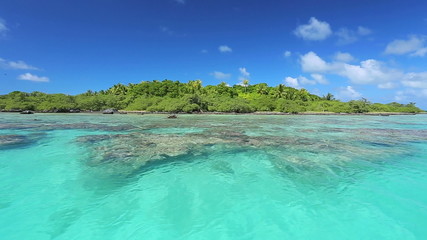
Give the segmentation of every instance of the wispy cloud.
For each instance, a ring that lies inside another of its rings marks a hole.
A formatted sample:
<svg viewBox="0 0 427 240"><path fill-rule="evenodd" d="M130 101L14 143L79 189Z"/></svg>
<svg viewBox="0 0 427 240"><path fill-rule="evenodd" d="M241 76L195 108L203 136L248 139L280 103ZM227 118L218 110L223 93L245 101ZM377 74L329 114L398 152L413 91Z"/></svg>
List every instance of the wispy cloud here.
<svg viewBox="0 0 427 240"><path fill-rule="evenodd" d="M359 40L361 37L370 35L372 32L371 30L365 27L359 26L356 30L352 30L347 28L342 28L338 30L335 34L339 37L338 38L337 44L342 45L353 43Z"/></svg>
<svg viewBox="0 0 427 240"><path fill-rule="evenodd" d="M19 81L20 80L23 80L35 82L48 82L50 81L48 77L40 77L36 75L34 75L30 73L24 73L26 74L22 74L18 76Z"/></svg>
<svg viewBox="0 0 427 240"><path fill-rule="evenodd" d="M0 68L5 69L23 70L40 70L36 67L32 66L28 64L23 61L10 61L0 58Z"/></svg>
<svg viewBox="0 0 427 240"><path fill-rule="evenodd" d="M362 97L362 94L354 89L352 86L341 87L337 94L337 98L344 100L353 100L358 99Z"/></svg>
<svg viewBox="0 0 427 240"><path fill-rule="evenodd" d="M402 39L398 39L393 41L388 44L385 50L385 54L404 55L408 54L411 56L418 56L422 57L426 55L427 53L427 47L425 44L427 37L423 36L417 36L413 35L408 37L409 38L404 40Z"/></svg>
<svg viewBox="0 0 427 240"><path fill-rule="evenodd" d="M402 82L404 86L414 88L419 88L426 89L427 91L427 72L422 72L418 73L409 73L405 75Z"/></svg>
<svg viewBox="0 0 427 240"><path fill-rule="evenodd" d="M0 18L0 36L3 36L8 30L6 23L6 21L4 19Z"/></svg>
<svg viewBox="0 0 427 240"><path fill-rule="evenodd" d="M327 62L321 58L314 52L310 52L300 57L300 63L303 71L313 73L325 73L338 75L347 78L352 82L358 84L384 84L390 82L397 81L403 77L404 73L398 70L388 67L383 63L374 59L370 59L362 61L358 64L351 64L343 62Z"/></svg>
<svg viewBox="0 0 427 240"><path fill-rule="evenodd" d="M186 0L173 0L176 2L180 4L186 4Z"/></svg>
<svg viewBox="0 0 427 240"><path fill-rule="evenodd" d="M163 26L161 28L160 26L160 31L166 34L170 35L174 35L175 32L170 29L170 28Z"/></svg>
<svg viewBox="0 0 427 240"><path fill-rule="evenodd" d="M311 74L311 76L313 79L315 83L323 84L327 84L330 82L325 78L326 77L320 74Z"/></svg>
<svg viewBox="0 0 427 240"><path fill-rule="evenodd" d="M234 51L231 49L233 48L228 47L230 46L224 45L222 45L218 47L218 50L223 53L226 53Z"/></svg>
<svg viewBox="0 0 427 240"><path fill-rule="evenodd" d="M300 88L298 79L297 78L287 77L285 79L285 85L290 86L288 87L298 88L296 89Z"/></svg>
<svg viewBox="0 0 427 240"><path fill-rule="evenodd" d="M339 62L350 62L355 61L355 59L351 54L343 52L337 52L334 57L335 60Z"/></svg>
<svg viewBox="0 0 427 240"><path fill-rule="evenodd" d="M214 78L215 78L219 80L225 80L230 78L231 76L231 74L221 72L217 71L214 72L210 74L214 76Z"/></svg>
<svg viewBox="0 0 427 240"><path fill-rule="evenodd" d="M395 82L384 82L386 83L382 83L378 84L378 88L383 89L392 89L397 87L399 85Z"/></svg>
<svg viewBox="0 0 427 240"><path fill-rule="evenodd" d="M362 26L359 26L354 30L347 28L341 28L337 31L333 31L329 23L325 21L321 21L315 18L316 17L311 17L308 23L306 24L299 25L293 32L296 36L309 41L318 41L325 40L333 34L339 38L337 42L339 45L343 45L352 43L358 41L361 37L370 35L373 32L370 29Z"/></svg>
<svg viewBox="0 0 427 240"><path fill-rule="evenodd" d="M427 99L427 89L418 90L412 89L404 89L406 90L397 91L395 96L395 100L400 102L405 101L406 101L409 99L413 99L414 97L422 99L422 100Z"/></svg>
<svg viewBox="0 0 427 240"><path fill-rule="evenodd" d="M310 52L300 57L300 61L301 67L304 72L312 73L312 77L315 79L314 74L331 74L340 76L350 80L350 83L366 85L377 85L378 88L383 89L390 89L398 87L404 87L412 89L415 91L420 91L427 92L427 72L406 72L399 69L393 68L380 61L373 59L369 59L362 61L358 64L348 64L350 63L336 61L328 62L319 57L315 52ZM351 92L348 88L347 90Z"/></svg>
<svg viewBox="0 0 427 240"><path fill-rule="evenodd" d="M308 79L307 77L301 76L300 76L296 78L290 77L286 77L285 80L285 84L288 86L296 88L301 88L301 85L309 85L322 84L326 84L330 83L328 81L323 75L319 74L312 74L310 75L312 79Z"/></svg>
<svg viewBox="0 0 427 240"><path fill-rule="evenodd" d="M308 24L300 25L294 30L294 34L298 37L299 37L305 40L316 41L324 40L325 39L329 37L332 33L331 27L330 27L329 23L322 21L320 21L314 17L310 17Z"/></svg>
<svg viewBox="0 0 427 240"><path fill-rule="evenodd" d="M240 75L239 80L242 81L246 79L250 78L250 74L245 67L240 67L242 68L239 68Z"/></svg>
<svg viewBox="0 0 427 240"><path fill-rule="evenodd" d="M285 51L284 53L284 57L290 57L292 54L292 52L290 51Z"/></svg>
<svg viewBox="0 0 427 240"><path fill-rule="evenodd" d="M357 33L361 36L366 36L371 34L372 32L372 30L365 27L359 26L357 30Z"/></svg>

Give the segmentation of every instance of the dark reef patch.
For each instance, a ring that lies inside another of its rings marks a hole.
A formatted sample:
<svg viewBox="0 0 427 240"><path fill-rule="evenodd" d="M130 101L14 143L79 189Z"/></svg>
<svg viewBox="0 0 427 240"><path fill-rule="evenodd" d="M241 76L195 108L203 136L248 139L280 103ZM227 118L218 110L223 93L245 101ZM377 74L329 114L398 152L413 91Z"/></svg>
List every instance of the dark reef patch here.
<svg viewBox="0 0 427 240"><path fill-rule="evenodd" d="M221 146L222 150L243 149L259 149L264 151L285 164L288 171L290 165L292 169L309 169L316 166L329 171L329 165L337 165L344 164L352 159L371 159L382 158L396 154L405 154L409 149L394 146L400 146L409 141L420 140L427 140L427 131L422 131L370 129L332 129L320 131L320 134L312 135L310 130L307 134L295 134L291 136L276 136L272 135L258 136L248 136L243 129L235 128L215 127L200 133L174 134L158 134L145 131L137 131L125 134L93 135L81 137L76 140L89 149L89 156L85 161L86 165L104 173L116 175L130 175L154 163L170 162L168 160L205 154L212 147ZM329 161L317 161L318 157L326 156L332 153L339 157ZM331 137L327 135L328 131L345 133ZM304 158L292 156L302 155L301 153L311 157ZM284 164L275 164L280 167Z"/></svg>
<svg viewBox="0 0 427 240"><path fill-rule="evenodd" d="M45 134L41 133L31 133L33 134L28 134L24 135L20 134L0 135L0 150L15 148L24 147L37 143Z"/></svg>

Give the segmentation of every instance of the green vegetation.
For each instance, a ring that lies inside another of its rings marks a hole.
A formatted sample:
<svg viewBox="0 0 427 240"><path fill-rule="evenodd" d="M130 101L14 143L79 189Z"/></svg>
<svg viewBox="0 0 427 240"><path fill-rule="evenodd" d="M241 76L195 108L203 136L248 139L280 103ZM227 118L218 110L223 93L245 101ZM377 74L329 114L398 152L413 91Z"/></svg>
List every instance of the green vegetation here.
<svg viewBox="0 0 427 240"><path fill-rule="evenodd" d="M271 87L264 83L250 85L248 80L243 81L243 85L229 86L224 82L214 86L210 85L203 88L201 80L196 80L183 83L176 81L165 80L163 81L145 81L138 84L131 84L127 85L118 84L104 91L94 92L89 90L85 93L74 96L62 94L47 94L40 92L27 93L16 91L0 97L0 110L9 111L29 110L49 112L68 112L72 109L78 109L86 111L98 111L110 108L125 110L139 110L155 112L227 112L248 113L258 111L271 111L291 113L312 112L355 113L378 112L403 112L414 113L423 112L412 103L408 104L391 103L387 104L371 103L365 99L343 102L334 99L333 95L329 93L325 96L321 97L311 94L305 89L296 89L280 84L275 87Z"/></svg>

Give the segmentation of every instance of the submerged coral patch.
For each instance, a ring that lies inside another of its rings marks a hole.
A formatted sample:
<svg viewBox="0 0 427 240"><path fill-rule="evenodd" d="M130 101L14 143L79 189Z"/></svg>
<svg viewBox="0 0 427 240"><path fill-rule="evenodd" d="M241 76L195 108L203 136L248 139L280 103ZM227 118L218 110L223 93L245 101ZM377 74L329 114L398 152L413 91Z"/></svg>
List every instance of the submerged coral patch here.
<svg viewBox="0 0 427 240"><path fill-rule="evenodd" d="M360 159L367 160L380 158L393 155L407 153L407 149L397 147L408 141L419 139L427 140L427 131L415 131L410 133L406 130L392 130L384 131L380 129L334 129L318 131L316 135L312 135L312 131L300 132L291 136L282 134L259 136L247 135L244 130L234 128L214 127L202 132L175 133L178 131L167 131L162 128L160 132L152 131L140 131L123 134L95 135L79 137L78 141L90 149L90 156L86 161L87 165L96 168L109 174L130 174L138 171L148 163L161 162L175 157L192 156L199 154L206 154L212 151L212 146L222 146L222 150L227 149L254 149L261 150L271 156L271 161L280 169L289 170L291 165L293 169L308 169L317 168L330 171L329 165L338 166L344 164L352 159ZM337 157L333 159L325 157L332 154ZM339 133L333 138L329 137L335 133Z"/></svg>
<svg viewBox="0 0 427 240"><path fill-rule="evenodd" d="M0 136L0 149L4 149L20 147L27 146L35 143L41 138L43 134L36 134L31 134L23 135L19 134L1 135Z"/></svg>
<svg viewBox="0 0 427 240"><path fill-rule="evenodd" d="M102 168L106 171L115 174L129 174L141 168L149 162L162 160L173 157L176 157L188 154L197 154L203 152L203 147L214 144L224 143L227 141L217 138L206 138L195 135L182 135L168 134L162 135L146 133L132 133L128 134L86 136L78 138L78 142L82 143L86 146L90 146L90 156L86 161L87 166Z"/></svg>

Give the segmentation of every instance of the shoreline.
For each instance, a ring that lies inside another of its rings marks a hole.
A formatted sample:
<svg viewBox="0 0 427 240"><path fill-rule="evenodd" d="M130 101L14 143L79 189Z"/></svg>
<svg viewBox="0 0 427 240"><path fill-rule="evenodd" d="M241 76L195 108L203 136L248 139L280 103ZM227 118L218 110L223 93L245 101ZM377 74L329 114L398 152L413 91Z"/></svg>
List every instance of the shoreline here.
<svg viewBox="0 0 427 240"><path fill-rule="evenodd" d="M400 112L379 112L357 113L345 113L323 112L307 112L295 113L273 112L257 112L247 113L225 112L195 112L191 113L181 112L178 113L162 112L132 111L119 110L113 113L119 115L124 115L128 114L135 115L157 115L155 114L162 115L261 115L280 116L284 115L295 116L301 115L314 116L393 116L427 114L427 112L414 113ZM41 114L94 114L113 115L111 114L105 114L101 111L92 111L68 112L56 112L58 113L50 112L43 112L33 111L34 113ZM0 111L0 113L22 113L19 111Z"/></svg>
<svg viewBox="0 0 427 240"><path fill-rule="evenodd" d="M322 112L307 112L295 113L273 112L258 112L246 113L224 112L204 112L184 113L186 112L180 113L156 112L136 111L118 111L118 114L161 114L170 115L174 114L179 115L306 115L323 116L321 115L327 116L331 115L332 116L351 116L356 115L379 116L402 115L408 115L427 114L427 113L416 113L394 112L381 112L359 113L344 113ZM98 112L101 113L103 112Z"/></svg>

